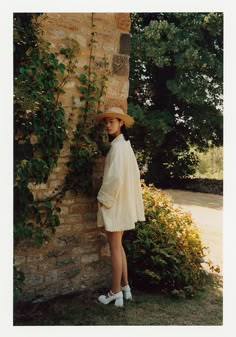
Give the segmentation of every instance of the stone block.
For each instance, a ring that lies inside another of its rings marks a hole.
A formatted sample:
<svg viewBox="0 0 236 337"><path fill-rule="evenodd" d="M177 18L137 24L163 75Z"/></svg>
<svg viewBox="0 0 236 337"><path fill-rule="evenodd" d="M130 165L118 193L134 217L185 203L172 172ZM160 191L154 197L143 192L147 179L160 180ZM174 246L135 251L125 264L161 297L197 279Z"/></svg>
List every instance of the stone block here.
<svg viewBox="0 0 236 337"><path fill-rule="evenodd" d="M129 81L127 81L129 80L125 81L124 80L123 85L121 89L121 97L123 97L127 98L129 94Z"/></svg>
<svg viewBox="0 0 236 337"><path fill-rule="evenodd" d="M61 164L66 164L68 161L68 159L64 157L59 157L58 160L58 165Z"/></svg>
<svg viewBox="0 0 236 337"><path fill-rule="evenodd" d="M81 250L81 246L77 246L79 247L74 247L71 252L73 258L76 257L80 256Z"/></svg>
<svg viewBox="0 0 236 337"><path fill-rule="evenodd" d="M104 282L106 286L108 286L111 280L111 259L109 258L105 258L105 256L102 260L86 264L84 264L83 269L84 273L81 277L81 282L85 282L84 283L88 289L89 285L90 287L94 286L98 287L99 285L100 287L104 280ZM99 279L98 281L97 275L99 275ZM102 269L102 274L101 272Z"/></svg>
<svg viewBox="0 0 236 337"><path fill-rule="evenodd" d="M102 257L110 257L111 255L109 244L105 244L107 245L102 246L100 252Z"/></svg>
<svg viewBox="0 0 236 337"><path fill-rule="evenodd" d="M62 187L63 181L64 180L59 179L55 180L51 180L49 183L49 187L52 191L53 190L58 188L59 190L61 185Z"/></svg>
<svg viewBox="0 0 236 337"><path fill-rule="evenodd" d="M60 224L56 229L57 234L62 234L67 232L71 232L72 230L72 225L70 224L66 224L64 225Z"/></svg>
<svg viewBox="0 0 236 337"><path fill-rule="evenodd" d="M52 270L48 272L45 276L45 282L48 283L53 283L57 282L58 278L58 271L56 270Z"/></svg>
<svg viewBox="0 0 236 337"><path fill-rule="evenodd" d="M32 183L29 183L29 186L30 190L34 191L39 190L47 190L49 186L47 185L49 184L44 183L38 184L36 185Z"/></svg>
<svg viewBox="0 0 236 337"><path fill-rule="evenodd" d="M92 220L96 221L97 217L97 212L87 212L89 213L85 213L83 216L84 220L87 221L92 221Z"/></svg>
<svg viewBox="0 0 236 337"><path fill-rule="evenodd" d="M43 259L43 255L41 254L37 254L39 255L32 255L27 257L27 261L28 263L42 261Z"/></svg>
<svg viewBox="0 0 236 337"><path fill-rule="evenodd" d="M99 259L99 255L97 254L85 254L87 255L83 255L81 259L81 262L86 264L98 261Z"/></svg>
<svg viewBox="0 0 236 337"><path fill-rule="evenodd" d="M22 265L21 265L20 269L25 275L29 275L32 274L37 273L38 270L37 263L33 264L27 264L29 263Z"/></svg>
<svg viewBox="0 0 236 337"><path fill-rule="evenodd" d="M96 228L97 226L95 221L83 221L82 223L78 223L73 225L73 231L75 232L87 230L91 230Z"/></svg>
<svg viewBox="0 0 236 337"><path fill-rule="evenodd" d="M37 285L42 284L44 279L43 275L34 274L30 274L29 276L28 274L25 280L25 285L28 286L33 286Z"/></svg>
<svg viewBox="0 0 236 337"><path fill-rule="evenodd" d="M69 207L65 206L60 206L61 209L60 214L61 215L67 215L69 212Z"/></svg>
<svg viewBox="0 0 236 337"><path fill-rule="evenodd" d="M79 226L83 224L83 218L82 214L70 214L66 216L65 215L63 219L64 219L65 224L68 224L75 225Z"/></svg>
<svg viewBox="0 0 236 337"><path fill-rule="evenodd" d="M107 65L107 62L106 61L102 59L103 60L99 60L97 57L94 61L94 66L97 70L97 71L106 69Z"/></svg>
<svg viewBox="0 0 236 337"><path fill-rule="evenodd" d="M69 81L65 84L64 89L64 90L68 89L72 89L73 88L77 85L76 84L74 81Z"/></svg>
<svg viewBox="0 0 236 337"><path fill-rule="evenodd" d="M117 98L115 98L107 97L106 102L106 108L113 107L118 107L122 109L123 109L124 112L127 112L127 98L121 98L121 97L117 95Z"/></svg>
<svg viewBox="0 0 236 337"><path fill-rule="evenodd" d="M115 23L115 20L114 13L110 13L98 12L94 14L94 22L97 27L113 27Z"/></svg>
<svg viewBox="0 0 236 337"><path fill-rule="evenodd" d="M131 23L130 14L128 13L117 13L116 16L117 23L117 27L121 30L129 32L130 30Z"/></svg>
<svg viewBox="0 0 236 337"><path fill-rule="evenodd" d="M72 253L71 253L73 257L78 257L82 254L94 253L98 251L98 245L93 243L86 243L85 245L81 245L78 247L73 248Z"/></svg>
<svg viewBox="0 0 236 337"><path fill-rule="evenodd" d="M69 246L78 245L80 242L81 241L80 234L70 234L66 235L62 235L56 238L55 241L55 247L56 245L61 246Z"/></svg>
<svg viewBox="0 0 236 337"><path fill-rule="evenodd" d="M119 95L120 95L121 90L123 82L120 81L120 77L118 76L112 77L114 78L109 79L107 87L107 96L109 97L113 97Z"/></svg>
<svg viewBox="0 0 236 337"><path fill-rule="evenodd" d="M103 44L103 43L113 45L113 46L115 45L114 40L114 32L110 32L112 33L101 31L103 32L97 32L96 37L95 35L95 39L99 41Z"/></svg>
<svg viewBox="0 0 236 337"><path fill-rule="evenodd" d="M101 242L99 243L103 244L107 242L107 238L105 233L99 231L95 231L93 232L85 233L83 237L83 240L86 244L91 243L95 244L96 243Z"/></svg>
<svg viewBox="0 0 236 337"><path fill-rule="evenodd" d="M48 263L47 260L42 263L38 264L37 267L37 271L44 273L49 271L53 269L55 264L55 257L54 259L50 259Z"/></svg>
<svg viewBox="0 0 236 337"><path fill-rule="evenodd" d="M74 264L75 263L73 259L69 257L70 258L66 258L58 259L56 262L56 266L59 267L70 265Z"/></svg>
<svg viewBox="0 0 236 337"><path fill-rule="evenodd" d="M52 257L56 258L54 257L62 256L66 253L65 250L60 250L62 249L58 250L54 249L49 251L48 250L47 257L51 258Z"/></svg>
<svg viewBox="0 0 236 337"><path fill-rule="evenodd" d="M87 212L91 210L92 210L92 204L75 204L70 207L70 214L75 214Z"/></svg>
<svg viewBox="0 0 236 337"><path fill-rule="evenodd" d="M58 174L51 173L50 176L50 180L54 180L58 179Z"/></svg>
<svg viewBox="0 0 236 337"><path fill-rule="evenodd" d="M129 33L123 34L125 33L121 33L120 38L120 48L119 53L122 54L130 55L131 49L131 37Z"/></svg>
<svg viewBox="0 0 236 337"><path fill-rule="evenodd" d="M80 273L80 268L81 267L77 266L76 267L64 270L63 270L59 273L60 277L62 280L74 278L76 276Z"/></svg>
<svg viewBox="0 0 236 337"><path fill-rule="evenodd" d="M60 288L60 293L63 295L70 294L76 289L73 286L72 282L71 281L71 280L68 281L62 284Z"/></svg>
<svg viewBox="0 0 236 337"><path fill-rule="evenodd" d="M113 56L112 67L113 74L115 74L119 76L129 76L129 60L128 56L124 55L119 55L117 54Z"/></svg>
<svg viewBox="0 0 236 337"><path fill-rule="evenodd" d="M103 50L107 53L115 53L113 52L117 51L117 49L115 45L113 44L104 43L103 46Z"/></svg>
<svg viewBox="0 0 236 337"><path fill-rule="evenodd" d="M18 266L24 263L25 263L26 259L26 257L24 256L15 256L14 258L14 262L15 266Z"/></svg>
<svg viewBox="0 0 236 337"><path fill-rule="evenodd" d="M62 205L69 206L67 205L71 205L75 203L75 199L71 199L67 198L64 197L62 201Z"/></svg>
<svg viewBox="0 0 236 337"><path fill-rule="evenodd" d="M84 36L78 33L77 33L75 37L75 39L79 44L80 48L86 48L87 44L87 38Z"/></svg>

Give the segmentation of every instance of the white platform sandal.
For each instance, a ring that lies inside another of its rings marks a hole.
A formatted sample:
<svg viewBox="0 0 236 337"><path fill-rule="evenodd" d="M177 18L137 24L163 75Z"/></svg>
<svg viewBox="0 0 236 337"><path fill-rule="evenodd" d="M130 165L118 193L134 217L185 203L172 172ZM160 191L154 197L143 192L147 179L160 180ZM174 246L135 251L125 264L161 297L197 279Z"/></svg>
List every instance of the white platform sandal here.
<svg viewBox="0 0 236 337"><path fill-rule="evenodd" d="M127 286L122 287L123 296L125 300L132 300L132 295L131 290L129 285L125 285Z"/></svg>
<svg viewBox="0 0 236 337"><path fill-rule="evenodd" d="M98 298L99 302L100 302L106 305L113 301L115 301L114 305L118 307L123 307L123 292L121 291L117 293L113 293L112 291L109 291L107 295L100 295Z"/></svg>

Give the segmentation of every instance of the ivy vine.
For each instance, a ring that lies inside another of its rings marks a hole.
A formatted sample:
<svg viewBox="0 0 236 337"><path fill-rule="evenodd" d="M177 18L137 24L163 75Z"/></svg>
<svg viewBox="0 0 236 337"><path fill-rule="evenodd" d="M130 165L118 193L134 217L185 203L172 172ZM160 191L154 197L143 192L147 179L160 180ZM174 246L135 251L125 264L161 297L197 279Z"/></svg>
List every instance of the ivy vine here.
<svg viewBox="0 0 236 337"><path fill-rule="evenodd" d="M29 187L29 183L34 184L46 183L52 170L57 164L58 157L64 141L67 137L64 110L59 100L60 95L64 92L63 88L69 79L75 68L75 63L72 59L72 48L60 50L59 54L64 57L65 63L59 61L57 55L49 51L49 44L43 38L43 34L38 21L39 15L16 13L14 17L14 58L15 64L14 71L14 131L15 135L14 144L14 225L14 243L16 244L22 239L34 239L35 243L40 245L46 237L44 228L50 229L54 232L56 227L59 223L58 213L61 209L52 206L51 200L35 200L32 192Z"/></svg>
<svg viewBox="0 0 236 337"><path fill-rule="evenodd" d="M106 93L106 85L108 78L108 64L105 57L103 58L101 70L97 73L94 54L93 52L97 41L95 39L96 33L94 19L94 15L92 12L91 21L92 31L89 45L90 49L89 64L83 66L84 72L78 76L79 83L81 84L77 87L80 94L80 99L81 105L79 108L78 121L76 129L73 136L73 143L70 148L71 152L71 157L69 163L68 161L69 172L66 178L66 184L68 188L76 193L81 191L91 195L94 191L92 179L92 172L95 158L100 154L104 154L107 149L103 137L102 126L98 125L94 122L94 115L102 112L101 108L104 104L103 99Z"/></svg>

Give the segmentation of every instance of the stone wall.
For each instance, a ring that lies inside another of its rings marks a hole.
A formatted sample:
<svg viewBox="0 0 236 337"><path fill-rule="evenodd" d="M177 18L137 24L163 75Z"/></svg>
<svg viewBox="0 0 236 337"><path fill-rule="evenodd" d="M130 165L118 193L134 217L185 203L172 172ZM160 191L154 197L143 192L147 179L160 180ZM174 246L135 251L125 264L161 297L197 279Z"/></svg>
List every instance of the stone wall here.
<svg viewBox="0 0 236 337"><path fill-rule="evenodd" d="M187 190L198 192L215 194L219 195L223 195L223 180L212 179L202 178L190 178L188 179L186 178L181 181L180 185L182 189Z"/></svg>
<svg viewBox="0 0 236 337"><path fill-rule="evenodd" d="M50 238L46 244L39 248L29 242L22 242L15 250L15 265L24 273L26 278L23 293L23 299L47 298L80 290L110 285L111 275L110 252L105 233L103 228L98 228L96 223L97 205L96 197L90 199L85 195L79 194L75 196L70 192L62 199L60 218L61 223L54 234ZM122 107L127 112L127 100L129 88L130 19L129 13L94 13L94 20L97 42L93 53L95 57L95 64L98 72L103 66L105 57L108 64L109 73L108 78L108 86L103 108L114 106ZM42 22L45 34L44 38L50 42L52 51L57 52L60 48L68 46L68 40L73 39L79 43L79 49L77 55L77 67L76 71L78 75L82 72L83 66L89 63L90 42L91 34L92 13L46 13ZM53 190L62 184L67 170L67 164L70 154L70 140L65 143L60 155L57 166L53 171L47 183L32 187L33 192L37 198L43 198L52 194ZM70 137L77 122L77 115L71 118L72 107L79 107L81 103L79 99L78 82L75 77L65 85L65 93L61 98L66 115L66 121L70 119L68 133ZM94 181L98 189L102 179L103 165L103 157L97 161L94 171Z"/></svg>
<svg viewBox="0 0 236 337"><path fill-rule="evenodd" d="M223 195L223 180L214 179L202 178L183 178L179 179L173 179L158 186L160 188L167 188L178 189L187 190L195 192L210 193L212 194Z"/></svg>

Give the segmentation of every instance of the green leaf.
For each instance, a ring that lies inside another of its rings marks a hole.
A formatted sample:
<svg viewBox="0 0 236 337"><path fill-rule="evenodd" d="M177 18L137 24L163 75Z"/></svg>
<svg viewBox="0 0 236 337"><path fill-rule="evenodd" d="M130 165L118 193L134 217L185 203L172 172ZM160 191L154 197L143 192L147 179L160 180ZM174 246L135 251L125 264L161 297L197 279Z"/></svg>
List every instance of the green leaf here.
<svg viewBox="0 0 236 337"><path fill-rule="evenodd" d="M52 206L52 204L50 200L46 200L45 199L44 204L47 208L51 208Z"/></svg>
<svg viewBox="0 0 236 337"><path fill-rule="evenodd" d="M35 239L35 244L39 246L41 246L43 243L43 237L41 236L36 236Z"/></svg>
<svg viewBox="0 0 236 337"><path fill-rule="evenodd" d="M64 74L64 72L66 68L64 64L62 63L61 62L58 66L58 68L61 74Z"/></svg>

